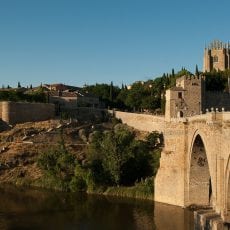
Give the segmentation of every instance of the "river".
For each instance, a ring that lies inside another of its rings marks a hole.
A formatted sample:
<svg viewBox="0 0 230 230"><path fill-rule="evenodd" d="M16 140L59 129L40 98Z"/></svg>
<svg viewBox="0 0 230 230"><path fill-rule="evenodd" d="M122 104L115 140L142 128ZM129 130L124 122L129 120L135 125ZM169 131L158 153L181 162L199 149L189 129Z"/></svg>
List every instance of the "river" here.
<svg viewBox="0 0 230 230"><path fill-rule="evenodd" d="M187 210L178 207L160 204L149 201L145 201L130 199L106 197L95 195L90 195L75 193L68 193L48 191L39 189L24 188L11 186L0 186L0 229L32 229L34 230L39 229L60 230L58 229L97 230L150 230L154 229L161 230L190 230L194 229L193 224L193 213Z"/></svg>

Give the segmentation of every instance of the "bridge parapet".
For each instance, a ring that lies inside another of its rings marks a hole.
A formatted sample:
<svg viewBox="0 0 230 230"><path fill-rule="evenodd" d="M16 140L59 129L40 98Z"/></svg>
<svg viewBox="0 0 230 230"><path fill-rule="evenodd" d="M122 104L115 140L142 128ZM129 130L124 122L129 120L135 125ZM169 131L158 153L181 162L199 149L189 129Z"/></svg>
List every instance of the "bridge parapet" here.
<svg viewBox="0 0 230 230"><path fill-rule="evenodd" d="M171 118L169 122L183 123L192 122L203 122L201 121L208 123L215 121L217 121L230 122L230 112L225 112L211 111L213 112L208 112L204 114L196 115L190 117L176 118Z"/></svg>

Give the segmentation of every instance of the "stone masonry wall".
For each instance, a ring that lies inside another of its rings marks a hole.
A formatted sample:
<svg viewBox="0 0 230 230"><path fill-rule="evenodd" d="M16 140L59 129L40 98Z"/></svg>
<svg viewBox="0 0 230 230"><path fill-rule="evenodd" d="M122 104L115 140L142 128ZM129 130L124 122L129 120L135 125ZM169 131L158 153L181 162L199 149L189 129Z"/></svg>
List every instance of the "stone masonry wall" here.
<svg viewBox="0 0 230 230"><path fill-rule="evenodd" d="M115 114L116 118L121 119L123 123L125 123L130 126L135 128L141 131L145 131L149 132L156 131L163 132L165 128L165 118L162 116L155 116L147 114L128 113L126 112L115 111Z"/></svg>
<svg viewBox="0 0 230 230"><path fill-rule="evenodd" d="M55 109L53 104L38 103L34 103L14 102L0 102L1 113L0 118L1 116L2 120L10 124L23 123L23 122L47 120L53 118L55 114Z"/></svg>
<svg viewBox="0 0 230 230"><path fill-rule="evenodd" d="M160 165L155 180L155 186L154 199L155 201L175 205L184 207L184 189L185 183L184 185L185 177L185 157L184 159L186 144L186 125L182 122L167 122L165 126L164 137L164 148L161 154Z"/></svg>

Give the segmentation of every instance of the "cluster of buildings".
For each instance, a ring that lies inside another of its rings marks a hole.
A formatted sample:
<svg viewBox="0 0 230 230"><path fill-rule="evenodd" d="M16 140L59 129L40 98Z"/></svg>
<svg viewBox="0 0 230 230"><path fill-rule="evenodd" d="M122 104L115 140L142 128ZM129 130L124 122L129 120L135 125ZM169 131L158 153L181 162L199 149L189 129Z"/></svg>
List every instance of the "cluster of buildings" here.
<svg viewBox="0 0 230 230"><path fill-rule="evenodd" d="M100 102L98 97L89 93L81 88L62 84L45 84L38 87L31 88L27 88L21 87L14 90L21 92L25 94L32 94L37 92L41 90L45 93L48 103L38 103L16 102L6 101L0 102L0 119L5 122L9 124L24 123L22 122L47 120L55 117L55 115L63 115L68 116L75 117L75 115L80 113L79 110L83 111L83 116L86 116L85 113L91 112L92 108L102 108L103 104ZM2 89L5 91L13 89Z"/></svg>
<svg viewBox="0 0 230 230"><path fill-rule="evenodd" d="M74 109L80 107L91 107L98 108L102 106L102 104L100 104L99 98L96 96L86 91L82 90L82 88L60 84L46 84L42 85L44 91L47 95L48 101L49 103L53 103L55 106L57 111L59 112L62 110Z"/></svg>
<svg viewBox="0 0 230 230"><path fill-rule="evenodd" d="M205 85L205 77L200 74L199 76L191 75L182 76L176 80L176 86L166 90L166 102L165 115L166 119L187 117L201 114L207 111L230 111L230 92L219 92L207 91ZM219 41L213 41L209 46L205 48L204 55L204 61L203 72L209 72L215 69L216 71L220 70L222 71L230 69L230 44L228 43L226 44ZM229 89L230 89L230 84L228 85Z"/></svg>
<svg viewBox="0 0 230 230"><path fill-rule="evenodd" d="M165 115L166 119L187 117L201 114L209 110L217 111L230 110L230 94L227 92L210 92L205 89L205 77L201 75L197 76L193 75L187 75L181 77L176 80L176 85L166 91L166 100ZM46 93L48 104L51 104L54 109L54 114L60 114L61 111L73 111L78 108L88 107L89 108L102 108L103 106L98 97L89 93L81 88L62 84L44 84L36 88L22 88L18 89L26 93L31 93L41 88ZM204 54L204 61L203 72L211 72L213 69L222 71L230 68L230 44L223 43L219 41L214 41L207 47L205 47ZM1 101L0 108L0 118L6 117L10 120L11 115L15 118L16 114L20 114L20 108L25 111L25 105L16 106L16 104L4 103L3 105ZM47 119L52 108L49 106L33 105L33 110L36 111L36 107L43 110L47 109L48 113L44 113L43 114L42 119L47 115ZM39 120L39 113L35 112L36 119ZM17 107L17 111L13 108ZM26 116L29 117L30 113Z"/></svg>

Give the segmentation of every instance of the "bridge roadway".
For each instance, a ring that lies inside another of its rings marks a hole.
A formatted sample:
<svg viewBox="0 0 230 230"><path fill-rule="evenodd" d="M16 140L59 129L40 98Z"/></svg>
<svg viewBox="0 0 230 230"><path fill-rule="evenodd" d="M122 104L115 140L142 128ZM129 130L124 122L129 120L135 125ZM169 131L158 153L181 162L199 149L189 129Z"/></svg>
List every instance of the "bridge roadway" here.
<svg viewBox="0 0 230 230"><path fill-rule="evenodd" d="M165 145L161 154L160 165L155 181L155 189L154 200L160 202L185 207L192 205L203 206L211 206L215 212L219 214L224 222L230 223L230 144L230 112L211 112L201 115L186 118L165 120L165 117L158 117L150 115L127 113L116 111L116 117L121 119L125 123L138 129L144 131L152 131L156 130L163 132Z"/></svg>

